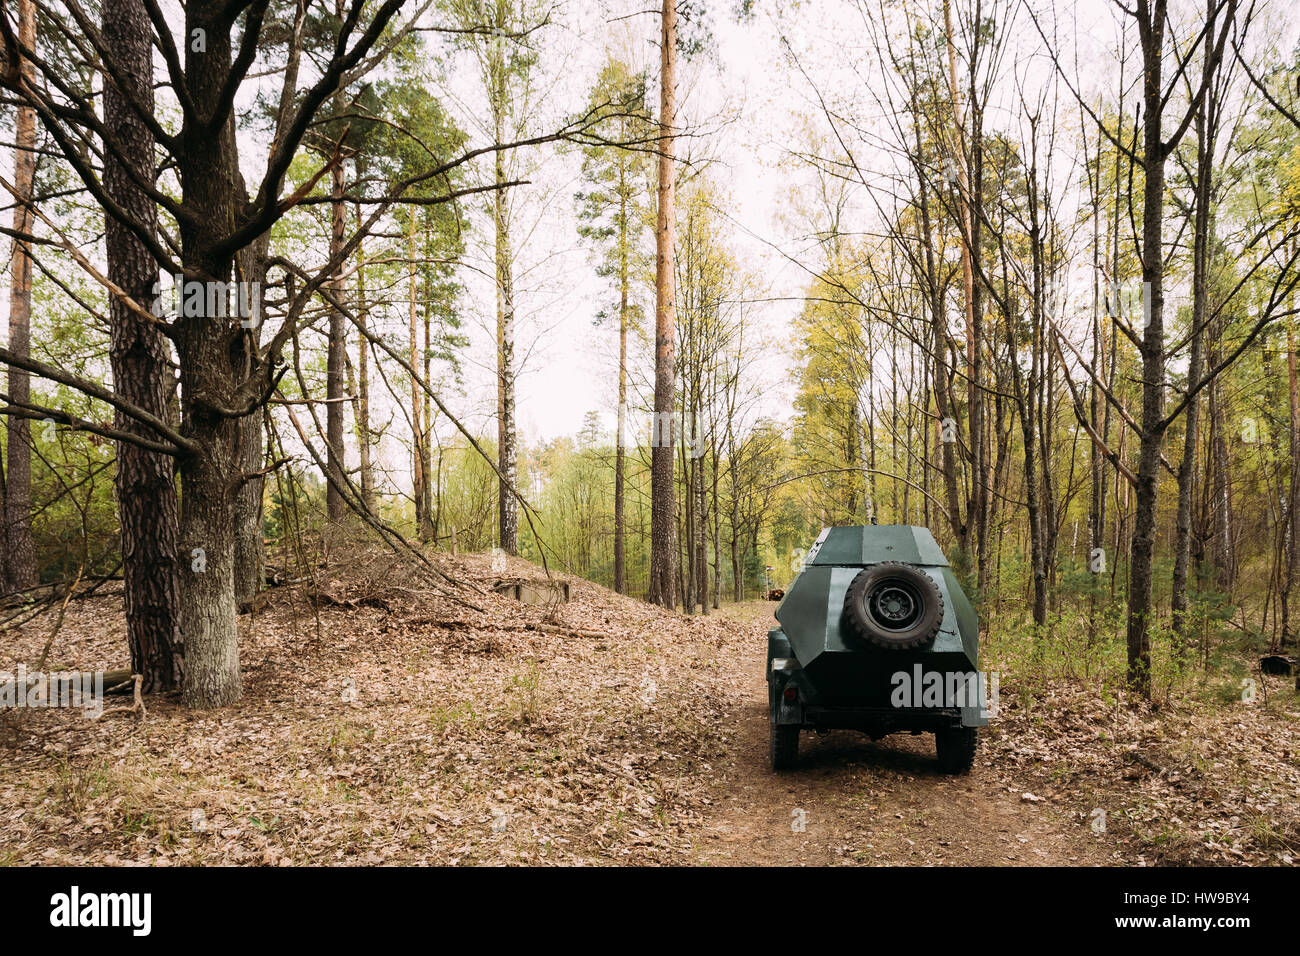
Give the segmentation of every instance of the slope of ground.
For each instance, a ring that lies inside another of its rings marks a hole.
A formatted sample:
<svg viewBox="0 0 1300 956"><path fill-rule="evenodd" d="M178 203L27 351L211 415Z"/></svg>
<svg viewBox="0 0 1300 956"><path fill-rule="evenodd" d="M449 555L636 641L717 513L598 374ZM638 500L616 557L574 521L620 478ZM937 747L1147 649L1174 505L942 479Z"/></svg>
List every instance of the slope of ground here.
<svg viewBox="0 0 1300 956"><path fill-rule="evenodd" d="M1296 844L1297 720L1285 709L1256 708L1217 722L1194 715L1118 715L1069 687L1035 698L1017 694L988 734L974 773L957 779L937 774L930 736L870 742L857 734L805 735L800 769L780 777L768 771L764 656L772 604L752 601L704 619L671 614L573 578L571 602L554 609L521 605L488 591L497 576L543 577L531 564L479 556L442 559L446 570L476 586L481 615L428 590L391 557L371 553L317 587L273 588L265 609L240 618L245 698L236 708L196 714L165 700L150 701L147 715L113 713L96 722L62 711L10 711L0 753L0 863L309 864L367 863L754 864L1128 864L1146 862L1292 862ZM109 593L71 603L51 650L49 669L121 667L125 659L121 595ZM6 633L1 669L35 664L53 625L53 613ZM1106 808L1109 826L1097 833L1094 808ZM1253 780L1242 779L1242 760L1256 768Z"/></svg>

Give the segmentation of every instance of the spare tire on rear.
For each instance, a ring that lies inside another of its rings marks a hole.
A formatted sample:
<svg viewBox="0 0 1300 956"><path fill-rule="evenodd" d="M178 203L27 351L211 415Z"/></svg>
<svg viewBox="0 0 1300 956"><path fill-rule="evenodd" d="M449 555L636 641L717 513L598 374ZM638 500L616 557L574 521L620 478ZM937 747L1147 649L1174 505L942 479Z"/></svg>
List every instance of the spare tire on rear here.
<svg viewBox="0 0 1300 956"><path fill-rule="evenodd" d="M934 580L923 571L913 566L897 562L884 562L864 568L854 579L845 593L843 624L846 634L887 650L905 650L919 647L931 641L937 634L944 616L943 598Z"/></svg>

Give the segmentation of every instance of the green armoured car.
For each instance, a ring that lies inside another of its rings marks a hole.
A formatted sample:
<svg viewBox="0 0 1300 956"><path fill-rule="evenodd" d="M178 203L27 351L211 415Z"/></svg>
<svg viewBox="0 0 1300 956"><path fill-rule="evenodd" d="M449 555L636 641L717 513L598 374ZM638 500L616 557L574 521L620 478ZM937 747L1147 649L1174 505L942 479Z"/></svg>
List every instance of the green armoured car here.
<svg viewBox="0 0 1300 956"><path fill-rule="evenodd" d="M774 613L780 626L769 631L767 669L770 695L771 761L774 770L790 769L797 761L800 730L857 729L877 739L893 732L934 732L940 768L947 773L966 773L972 767L977 745L977 728L986 725L991 712L978 666L978 617L928 528L904 526L855 526L824 529L804 560L804 566Z"/></svg>

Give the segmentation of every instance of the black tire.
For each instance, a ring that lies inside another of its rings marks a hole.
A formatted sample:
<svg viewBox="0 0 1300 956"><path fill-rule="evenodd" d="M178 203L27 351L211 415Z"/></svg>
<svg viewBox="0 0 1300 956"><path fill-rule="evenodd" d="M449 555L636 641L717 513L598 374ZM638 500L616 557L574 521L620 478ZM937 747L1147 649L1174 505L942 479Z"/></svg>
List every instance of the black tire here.
<svg viewBox="0 0 1300 956"><path fill-rule="evenodd" d="M961 775L969 773L972 768L978 745L977 727L963 727L947 730L935 731L936 749L940 768L943 773Z"/></svg>
<svg viewBox="0 0 1300 956"><path fill-rule="evenodd" d="M883 562L863 569L852 581L845 594L843 620L848 635L887 650L907 650L925 645L937 635L944 616L944 602L937 585L929 575L913 566L897 562Z"/></svg>
<svg viewBox="0 0 1300 956"><path fill-rule="evenodd" d="M769 726L771 730L770 741L770 755L772 770L781 771L793 769L797 763L800 728L796 725L779 725L774 723Z"/></svg>

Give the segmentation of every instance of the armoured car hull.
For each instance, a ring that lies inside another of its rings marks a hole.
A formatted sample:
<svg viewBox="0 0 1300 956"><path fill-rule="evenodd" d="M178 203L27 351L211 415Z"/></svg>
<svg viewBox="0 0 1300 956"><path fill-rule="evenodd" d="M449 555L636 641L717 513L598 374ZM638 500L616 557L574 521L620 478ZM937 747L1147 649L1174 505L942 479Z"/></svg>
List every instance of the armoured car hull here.
<svg viewBox="0 0 1300 956"><path fill-rule="evenodd" d="M894 732L934 732L941 765L948 772L966 772L974 759L978 727L986 725L989 708L979 670L978 625L976 614L931 533L925 528L902 526L858 526L824 528L775 613L780 626L769 631L767 673L770 693L771 757L774 769L788 769L796 762L800 730L855 729L877 738Z"/></svg>

